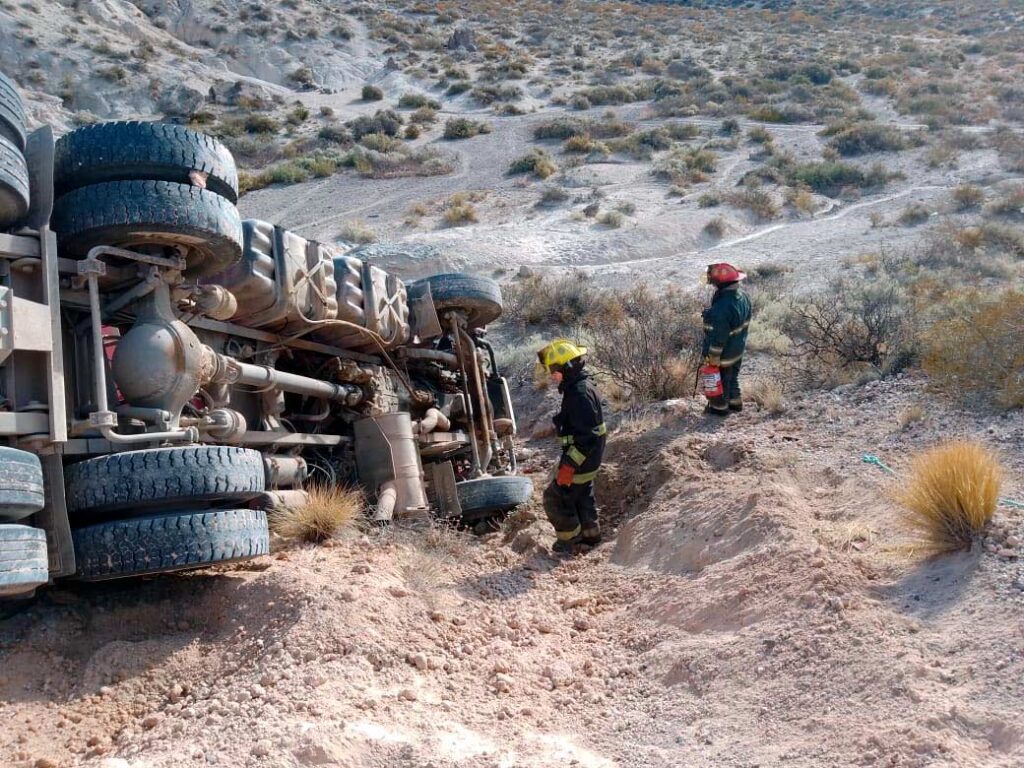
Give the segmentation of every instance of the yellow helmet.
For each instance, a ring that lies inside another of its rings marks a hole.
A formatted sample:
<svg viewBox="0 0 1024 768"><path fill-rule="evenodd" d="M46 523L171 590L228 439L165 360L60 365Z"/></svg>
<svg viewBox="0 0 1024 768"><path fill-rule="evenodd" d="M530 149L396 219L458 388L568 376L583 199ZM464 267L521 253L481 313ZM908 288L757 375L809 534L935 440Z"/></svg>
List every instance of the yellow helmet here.
<svg viewBox="0 0 1024 768"><path fill-rule="evenodd" d="M581 347L565 338L560 338L554 340L542 348L538 353L538 359L541 366L550 372L552 366L563 366L571 361L586 355L588 351L586 347Z"/></svg>

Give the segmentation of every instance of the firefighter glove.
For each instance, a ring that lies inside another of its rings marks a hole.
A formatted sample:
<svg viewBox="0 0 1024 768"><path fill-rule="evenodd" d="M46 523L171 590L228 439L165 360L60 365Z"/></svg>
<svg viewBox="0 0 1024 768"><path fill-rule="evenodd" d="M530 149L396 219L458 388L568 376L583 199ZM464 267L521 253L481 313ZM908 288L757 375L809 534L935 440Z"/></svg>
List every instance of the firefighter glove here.
<svg viewBox="0 0 1024 768"><path fill-rule="evenodd" d="M575 473L575 469L571 465L565 464L560 464L556 478L556 484L560 486L567 487L572 486Z"/></svg>

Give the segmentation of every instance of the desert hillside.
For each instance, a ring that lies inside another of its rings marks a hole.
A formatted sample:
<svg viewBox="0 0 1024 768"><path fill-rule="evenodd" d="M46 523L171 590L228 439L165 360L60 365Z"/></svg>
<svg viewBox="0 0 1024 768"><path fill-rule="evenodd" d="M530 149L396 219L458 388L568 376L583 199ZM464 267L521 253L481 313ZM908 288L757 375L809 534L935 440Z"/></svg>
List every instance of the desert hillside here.
<svg viewBox="0 0 1024 768"><path fill-rule="evenodd" d="M1024 7L1015 2L603 2L335 2L331 0L0 0L0 69L16 81L34 127L48 122L60 133L101 120L174 120L222 139L242 168L241 214L281 224L311 239L346 244L406 277L455 269L492 276L504 286L505 316L490 331L518 408L520 461L539 493L497 530L473 532L417 521L377 529L352 520L320 545L274 539L271 555L243 565L100 586L66 583L6 609L0 632L0 764L22 767L322 766L667 768L681 766L1018 766L1024 763L1024 93ZM608 536L602 545L573 557L556 557L539 497L558 455L548 424L558 398L532 379L536 348L558 333L590 345L590 365L609 404L609 452L596 488ZM949 548L914 535L902 497L922 451L957 439L979 444L1004 476L992 519ZM755 315L744 365L745 411L710 422L694 389L705 265L725 260L746 269Z"/></svg>

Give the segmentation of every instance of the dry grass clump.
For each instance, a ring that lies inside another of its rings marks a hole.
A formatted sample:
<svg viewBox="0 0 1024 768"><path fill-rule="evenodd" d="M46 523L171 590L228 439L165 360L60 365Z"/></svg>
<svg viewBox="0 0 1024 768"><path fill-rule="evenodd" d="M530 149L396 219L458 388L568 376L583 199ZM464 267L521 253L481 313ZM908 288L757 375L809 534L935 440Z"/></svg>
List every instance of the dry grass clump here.
<svg viewBox="0 0 1024 768"><path fill-rule="evenodd" d="M953 189L952 196L956 210L963 211L978 207L984 203L985 199L984 191L978 187L970 184L963 184Z"/></svg>
<svg viewBox="0 0 1024 768"><path fill-rule="evenodd" d="M355 490L339 486L311 486L308 490L309 502L304 507L271 509L268 516L271 528L276 534L287 540L300 542L319 543L336 536L354 523L364 508L364 500L362 494Z"/></svg>
<svg viewBox="0 0 1024 768"><path fill-rule="evenodd" d="M446 210L443 216L444 223L450 227L455 227L478 222L479 218L476 210L472 203L465 202L450 205Z"/></svg>
<svg viewBox="0 0 1024 768"><path fill-rule="evenodd" d="M376 242L377 236L373 229L363 221L359 220L353 220L345 224L342 228L339 236L342 240L353 243L362 244L366 244Z"/></svg>
<svg viewBox="0 0 1024 768"><path fill-rule="evenodd" d="M913 459L910 476L896 492L896 498L906 511L905 521L923 545L932 552L939 553L969 548L975 538L982 534L994 514L998 501L1003 473L997 455L977 442L956 441L929 449Z"/></svg>
<svg viewBox="0 0 1024 768"><path fill-rule="evenodd" d="M777 380L763 379L757 379L747 389L748 396L761 408L773 415L782 414L786 409L782 385Z"/></svg>
<svg viewBox="0 0 1024 768"><path fill-rule="evenodd" d="M897 414L897 424L901 430L909 429L912 425L923 421L925 417L925 409L919 404L912 404L900 410Z"/></svg>

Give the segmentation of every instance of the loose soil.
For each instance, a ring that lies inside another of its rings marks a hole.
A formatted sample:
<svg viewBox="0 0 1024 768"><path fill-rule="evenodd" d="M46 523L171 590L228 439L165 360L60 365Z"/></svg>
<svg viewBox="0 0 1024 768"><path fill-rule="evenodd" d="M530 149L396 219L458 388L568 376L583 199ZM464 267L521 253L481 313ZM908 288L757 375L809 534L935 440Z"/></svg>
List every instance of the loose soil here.
<svg viewBox="0 0 1024 768"><path fill-rule="evenodd" d="M970 552L926 560L902 533L885 474L859 457L870 449L902 471L909 451L942 435L980 435L1005 458L1010 479L1003 495L1022 497L1024 416L984 420L934 405L923 420L901 430L896 414L928 396L919 380L901 380L795 398L782 418L752 408L722 424L694 413L697 402L678 401L619 422L612 431L607 465L599 489L609 541L569 559L549 555L550 531L536 503L514 515L500 532L484 537L408 523L368 533L351 532L326 546L286 548L248 565L111 585L58 586L0 626L0 764L11 765L202 766L753 766L757 765L1016 766L1024 759L1024 624L1023 519L1002 507L989 537ZM554 449L539 441L524 446L525 466L541 486Z"/></svg>

